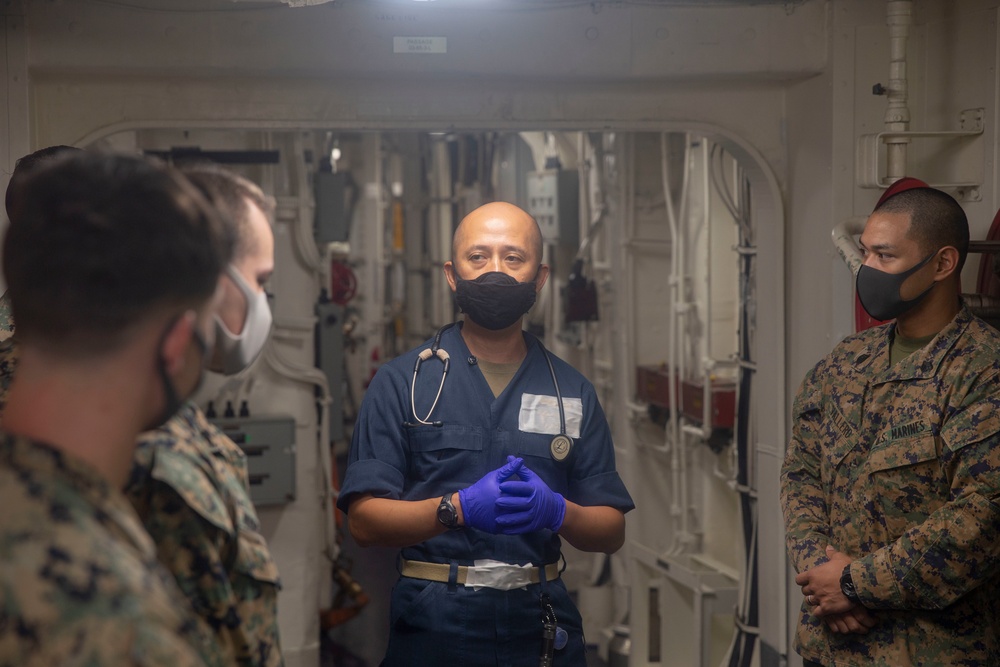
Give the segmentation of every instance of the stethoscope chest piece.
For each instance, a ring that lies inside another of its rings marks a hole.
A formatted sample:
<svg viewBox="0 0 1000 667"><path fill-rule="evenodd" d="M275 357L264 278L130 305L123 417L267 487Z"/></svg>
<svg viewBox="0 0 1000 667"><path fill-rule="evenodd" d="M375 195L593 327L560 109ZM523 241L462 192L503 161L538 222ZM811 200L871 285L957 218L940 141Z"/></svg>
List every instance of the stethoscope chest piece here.
<svg viewBox="0 0 1000 667"><path fill-rule="evenodd" d="M550 452L552 459L558 462L564 461L568 456L573 444L571 439L563 434L555 436L551 441L550 446Z"/></svg>

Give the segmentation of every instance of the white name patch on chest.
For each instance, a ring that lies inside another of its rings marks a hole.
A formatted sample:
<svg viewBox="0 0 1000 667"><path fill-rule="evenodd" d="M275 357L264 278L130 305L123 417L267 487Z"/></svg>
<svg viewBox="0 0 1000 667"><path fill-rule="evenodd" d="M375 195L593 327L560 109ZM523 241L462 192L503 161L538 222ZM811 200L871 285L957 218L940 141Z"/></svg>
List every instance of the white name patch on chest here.
<svg viewBox="0 0 1000 667"><path fill-rule="evenodd" d="M560 435L560 424L559 403L556 396L530 394L526 393L522 395L519 416L519 430L523 432L551 435ZM582 399L563 397L562 401L566 424L566 435L572 438L579 438L583 415Z"/></svg>

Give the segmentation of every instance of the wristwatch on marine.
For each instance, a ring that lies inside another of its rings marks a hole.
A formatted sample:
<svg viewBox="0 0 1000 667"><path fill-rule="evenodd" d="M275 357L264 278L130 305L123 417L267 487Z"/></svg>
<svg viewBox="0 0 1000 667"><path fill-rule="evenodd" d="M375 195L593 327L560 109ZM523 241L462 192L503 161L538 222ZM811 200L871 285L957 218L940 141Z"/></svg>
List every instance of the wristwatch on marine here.
<svg viewBox="0 0 1000 667"><path fill-rule="evenodd" d="M450 530L456 530L462 528L458 523L458 514L456 509L451 500L453 493L448 493L442 497L439 505L437 509L437 517L438 521Z"/></svg>
<svg viewBox="0 0 1000 667"><path fill-rule="evenodd" d="M860 599L853 581L850 570L850 565L846 565L840 579L840 584L843 595L851 602L855 604L860 604Z"/></svg>

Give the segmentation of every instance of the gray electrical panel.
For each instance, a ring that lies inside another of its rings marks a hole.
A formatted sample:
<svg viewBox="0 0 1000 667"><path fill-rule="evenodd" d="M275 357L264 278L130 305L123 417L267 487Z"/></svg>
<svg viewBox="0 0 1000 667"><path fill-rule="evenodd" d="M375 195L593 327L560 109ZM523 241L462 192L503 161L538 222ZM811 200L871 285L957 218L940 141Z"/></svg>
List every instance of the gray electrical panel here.
<svg viewBox="0 0 1000 667"><path fill-rule="evenodd" d="M295 500L296 492L295 420L287 416L251 417L214 419L210 420L243 450L247 458L251 500L258 506L282 504Z"/></svg>
<svg viewBox="0 0 1000 667"><path fill-rule="evenodd" d="M527 173L527 211L536 219L545 242L574 248L579 246L579 180L577 171L554 169Z"/></svg>

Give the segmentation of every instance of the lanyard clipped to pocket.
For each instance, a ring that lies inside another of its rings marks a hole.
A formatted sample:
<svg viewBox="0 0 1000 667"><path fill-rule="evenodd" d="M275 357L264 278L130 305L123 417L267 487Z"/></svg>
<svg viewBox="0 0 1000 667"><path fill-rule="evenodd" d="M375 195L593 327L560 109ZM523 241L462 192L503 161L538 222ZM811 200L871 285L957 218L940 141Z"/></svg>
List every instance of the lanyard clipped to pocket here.
<svg viewBox="0 0 1000 667"><path fill-rule="evenodd" d="M568 642L568 633L557 625L557 619L548 593L544 593L540 595L541 611L543 630L539 667L552 667L555 650L562 650Z"/></svg>

